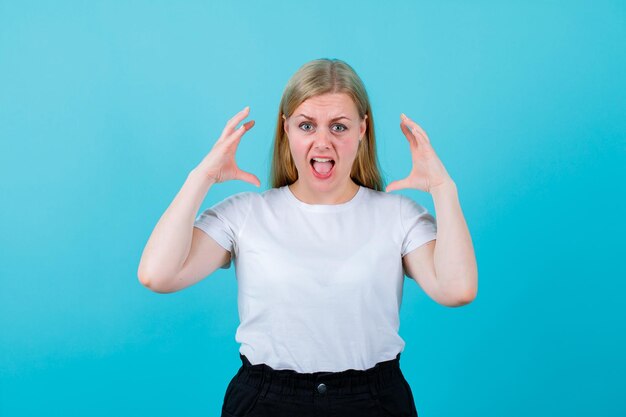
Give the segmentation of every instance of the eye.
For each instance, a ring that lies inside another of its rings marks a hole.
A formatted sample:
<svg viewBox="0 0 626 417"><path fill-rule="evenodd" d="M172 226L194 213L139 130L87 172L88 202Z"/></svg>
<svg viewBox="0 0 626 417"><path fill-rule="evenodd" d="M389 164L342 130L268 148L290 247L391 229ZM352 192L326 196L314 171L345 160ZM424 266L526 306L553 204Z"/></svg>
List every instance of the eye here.
<svg viewBox="0 0 626 417"><path fill-rule="evenodd" d="M299 125L299 126L302 130L306 131L310 131L310 129L302 129L303 126L312 126L311 123L305 122L304 122Z"/></svg>
<svg viewBox="0 0 626 417"><path fill-rule="evenodd" d="M339 124L337 124L333 126L342 128L339 130L335 130L339 132L343 132L348 129L347 128L345 125Z"/></svg>

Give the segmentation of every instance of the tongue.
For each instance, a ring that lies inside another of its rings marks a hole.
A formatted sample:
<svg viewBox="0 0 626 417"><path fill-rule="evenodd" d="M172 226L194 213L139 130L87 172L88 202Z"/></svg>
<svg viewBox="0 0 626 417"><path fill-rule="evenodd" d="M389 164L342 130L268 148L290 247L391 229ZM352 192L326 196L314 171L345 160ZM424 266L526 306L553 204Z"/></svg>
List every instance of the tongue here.
<svg viewBox="0 0 626 417"><path fill-rule="evenodd" d="M314 169L319 173L324 174L328 173L332 168L333 164L330 162L320 162L314 161L313 164Z"/></svg>

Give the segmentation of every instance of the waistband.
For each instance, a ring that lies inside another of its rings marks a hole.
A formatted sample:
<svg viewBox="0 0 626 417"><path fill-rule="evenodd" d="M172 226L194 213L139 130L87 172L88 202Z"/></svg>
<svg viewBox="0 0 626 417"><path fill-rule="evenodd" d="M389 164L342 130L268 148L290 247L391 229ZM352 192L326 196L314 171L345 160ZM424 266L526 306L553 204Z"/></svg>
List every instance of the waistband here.
<svg viewBox="0 0 626 417"><path fill-rule="evenodd" d="M383 388L402 383L403 377L399 363L401 353L396 354L396 358L378 363L369 369L361 370L350 369L338 372L325 372L303 373L286 369L276 370L265 364L252 365L246 356L239 353L242 364L235 378L237 382L262 390L261 396L265 396L269 392L283 395L314 396L323 395L327 396L366 393L367 392L375 394Z"/></svg>

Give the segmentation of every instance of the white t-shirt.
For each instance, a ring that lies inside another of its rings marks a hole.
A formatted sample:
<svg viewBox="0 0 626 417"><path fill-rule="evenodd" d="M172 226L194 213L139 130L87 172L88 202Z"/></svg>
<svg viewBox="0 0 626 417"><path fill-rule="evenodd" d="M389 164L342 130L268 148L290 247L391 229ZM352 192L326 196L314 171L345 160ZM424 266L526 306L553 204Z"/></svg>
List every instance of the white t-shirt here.
<svg viewBox="0 0 626 417"><path fill-rule="evenodd" d="M260 193L243 192L228 197L203 212L195 219L194 226L200 228L231 253L231 261L221 268L228 269L233 261L238 285L238 307L240 322L234 339L241 344L239 350L253 364L265 363L274 369L290 369L303 373L322 371L337 372L349 369L365 370L379 362L393 359L404 350L405 343L398 333L404 274L401 256L436 238L436 221L426 209L406 196L377 191L361 186L351 201L334 205L307 204L297 199L287 185Z"/></svg>

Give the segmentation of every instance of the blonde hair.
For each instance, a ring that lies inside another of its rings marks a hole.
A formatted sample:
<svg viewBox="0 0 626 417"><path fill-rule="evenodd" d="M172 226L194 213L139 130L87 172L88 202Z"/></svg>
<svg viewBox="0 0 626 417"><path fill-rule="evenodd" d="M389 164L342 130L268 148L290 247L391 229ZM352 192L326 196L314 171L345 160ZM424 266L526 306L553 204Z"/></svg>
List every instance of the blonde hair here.
<svg viewBox="0 0 626 417"><path fill-rule="evenodd" d="M380 173L376 150L374 126L374 121L368 96L363 83L351 66L338 59L324 59L312 60L300 67L287 83L280 102L272 154L272 160L270 170L270 180L272 188L276 188L291 184L298 179L298 173L290 151L289 144L283 123L283 115L288 118L301 103L312 97L329 93L345 93L351 97L357 108L359 116L362 120L367 115L367 122L366 132L359 146L355 160L351 170L350 177L356 184L379 191L384 191L384 184Z"/></svg>

